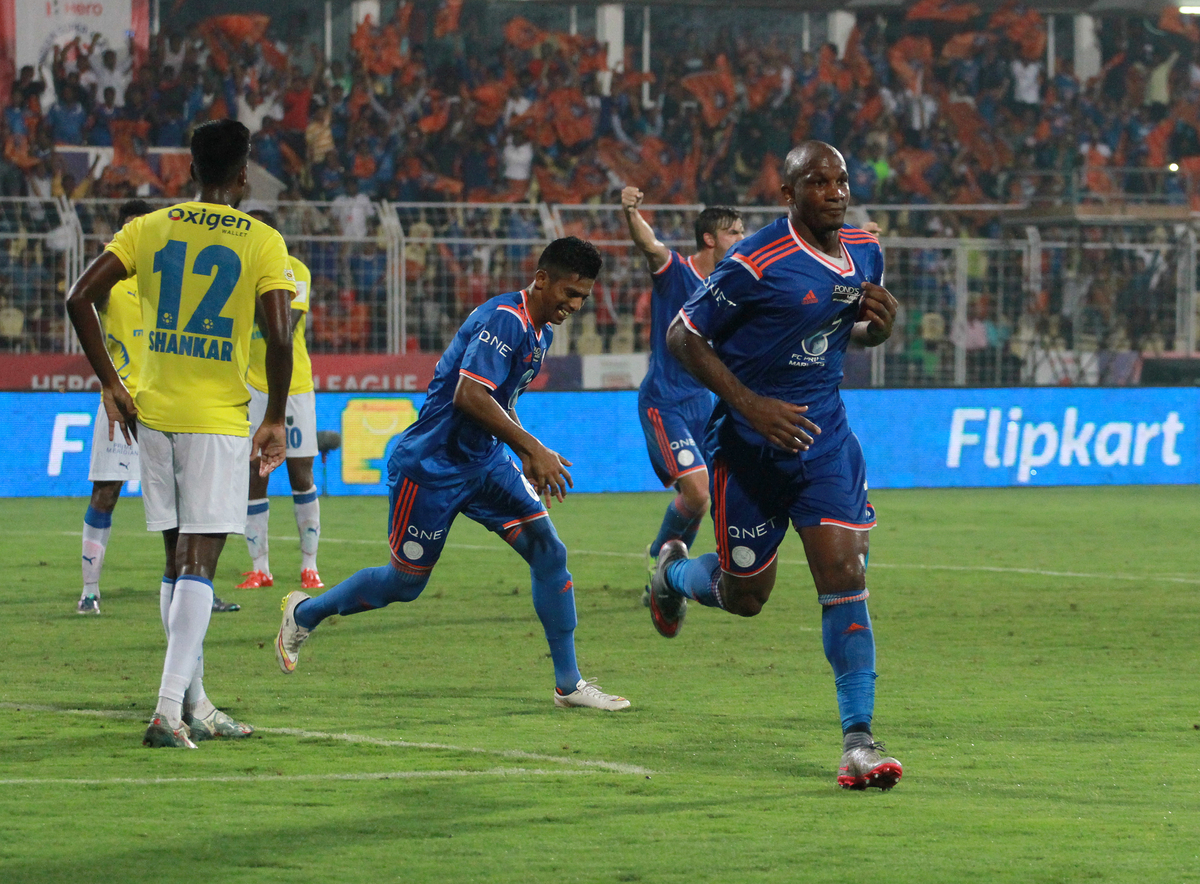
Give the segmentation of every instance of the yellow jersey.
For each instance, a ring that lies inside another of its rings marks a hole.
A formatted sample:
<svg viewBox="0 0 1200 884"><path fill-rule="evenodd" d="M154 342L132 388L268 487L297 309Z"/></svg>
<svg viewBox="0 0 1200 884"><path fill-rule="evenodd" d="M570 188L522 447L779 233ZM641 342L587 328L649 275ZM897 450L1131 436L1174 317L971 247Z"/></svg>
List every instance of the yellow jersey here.
<svg viewBox="0 0 1200 884"><path fill-rule="evenodd" d="M311 290L311 272L299 259L289 255L288 264L295 278L296 296L291 303L291 308L302 312L296 323L293 335L293 366L289 394L305 393L314 391L314 385L311 359L306 348L305 333L307 314L310 308ZM247 377L248 385L262 392L268 392L268 386L265 368L266 344L261 328L256 323L252 331L250 346L250 361Z"/></svg>
<svg viewBox="0 0 1200 884"><path fill-rule="evenodd" d="M139 372L144 356L145 338L143 334L142 316L136 276L114 285L104 306L98 311L105 335L106 347L119 375L130 394L136 396Z"/></svg>
<svg viewBox="0 0 1200 884"><path fill-rule="evenodd" d="M257 296L272 290L296 291L283 239L276 230L229 206L189 201L130 220L106 248L121 260L129 276L137 275L145 340L136 402L139 422L162 432L205 433L248 436L246 377Z"/></svg>

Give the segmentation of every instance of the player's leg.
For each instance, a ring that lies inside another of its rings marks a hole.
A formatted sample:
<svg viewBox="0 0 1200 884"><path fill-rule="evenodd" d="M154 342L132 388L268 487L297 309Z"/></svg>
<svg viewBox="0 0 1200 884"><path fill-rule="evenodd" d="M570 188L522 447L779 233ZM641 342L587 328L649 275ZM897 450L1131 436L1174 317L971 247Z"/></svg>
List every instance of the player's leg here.
<svg viewBox="0 0 1200 884"><path fill-rule="evenodd" d="M164 583L174 577L166 612L167 647L156 712L143 742L153 746L192 745L189 739L179 740L182 721L191 720L207 736L216 735L219 725L230 724L221 735L245 736L253 729L237 723L216 709L206 695L202 678L203 643L214 605L212 580L227 534L244 530L245 519L243 504L248 492L248 476L244 466L249 456L249 438L207 434L161 434L149 430L146 448L155 455L154 472L169 473L175 525L162 525L167 556ZM155 481L153 493L146 485L143 492L154 496L147 504L148 523L162 514L162 481Z"/></svg>
<svg viewBox="0 0 1200 884"><path fill-rule="evenodd" d="M269 477L260 477L258 458L249 462L249 487L246 514L245 540L251 561L251 570L241 573L245 580L236 588L247 589L273 586L273 579L269 559L269 529L270 507L268 492ZM248 408L251 439L265 416L268 394L250 387L250 400Z"/></svg>
<svg viewBox="0 0 1200 884"><path fill-rule="evenodd" d="M869 529L875 525L875 514L867 501L865 465L857 439L851 435L840 450L809 464L806 488L793 507L793 518L801 537L822 609L822 636L825 653L835 676L836 693L843 735L843 760L838 783L848 788L890 788L899 780L902 770L898 761L882 754L882 747L873 740L872 727L875 698L875 639L867 603L866 565L869 552Z"/></svg>
<svg viewBox="0 0 1200 884"><path fill-rule="evenodd" d="M114 433L114 440L108 440L109 425L107 415L101 403L94 424L88 479L94 484L85 517L82 532L82 555L81 559L83 587L76 611L81 614L99 614L101 593L99 584L104 560L111 531L111 518L124 483L140 479L140 462L137 442L128 445L119 431Z"/></svg>
<svg viewBox="0 0 1200 884"><path fill-rule="evenodd" d="M111 531L112 513L119 497L123 481L98 481L93 483L93 488L89 504L84 516L82 535L82 577L83 587L77 606L77 614L100 614L100 579L107 546Z"/></svg>
<svg viewBox="0 0 1200 884"><path fill-rule="evenodd" d="M320 504L313 474L314 457L318 454L315 402L315 393L311 392L290 395L288 401L288 446L286 463L293 496L295 519L299 535L301 552L301 585L304 590L325 588L317 569L317 555L320 533Z"/></svg>
<svg viewBox="0 0 1200 884"><path fill-rule="evenodd" d="M293 498L295 519L299 536L301 555L301 585L303 589L324 589L317 567L317 556L320 534L320 502L313 475L314 457L289 458L286 462Z"/></svg>
<svg viewBox="0 0 1200 884"><path fill-rule="evenodd" d="M567 568L567 549L557 534L544 505L511 458L504 458L489 470L484 487L463 509L464 514L500 535L529 565L533 604L549 646L555 675L555 702L561 706L583 706L613 711L626 708L630 705L624 698L604 693L581 676L576 659L574 636L577 620L572 577Z"/></svg>
<svg viewBox="0 0 1200 884"><path fill-rule="evenodd" d="M710 607L717 607L741 616L757 616L769 598L775 582L777 549L787 531L787 518L777 508L784 501L789 481L771 462L762 463L752 458L720 455L714 458L711 480L713 520L717 551L688 560L683 544L673 542L664 547L651 590L651 618L661 635L672 637L678 633L689 599Z"/></svg>
<svg viewBox="0 0 1200 884"><path fill-rule="evenodd" d="M709 502L707 470L687 415L683 410L639 405L639 415L652 467L664 486L675 485L678 494L668 505L656 536L649 546L648 557L656 559L663 543L673 539L681 539L690 548Z"/></svg>
<svg viewBox="0 0 1200 884"><path fill-rule="evenodd" d="M291 593L283 599L283 619L276 641L277 660L284 673L294 672L300 647L323 620L335 614L345 616L384 607L393 603L413 601L421 594L443 549L448 531L463 501L478 483L466 482L445 489L422 487L409 477L394 476L390 488L389 527L390 563L383 566L363 569L315 598L299 591Z"/></svg>

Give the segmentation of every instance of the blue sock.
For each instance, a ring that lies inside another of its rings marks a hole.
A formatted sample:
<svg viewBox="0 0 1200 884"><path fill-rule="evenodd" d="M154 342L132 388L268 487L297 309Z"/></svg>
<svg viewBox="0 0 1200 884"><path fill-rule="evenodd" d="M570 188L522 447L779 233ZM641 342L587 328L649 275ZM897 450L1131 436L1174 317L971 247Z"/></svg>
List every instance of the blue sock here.
<svg viewBox="0 0 1200 884"><path fill-rule="evenodd" d="M84 523L92 527L102 529L110 528L112 521L112 512L107 513L96 510L89 504L85 512Z"/></svg>
<svg viewBox="0 0 1200 884"><path fill-rule="evenodd" d="M860 592L824 595L818 596L822 606L822 635L825 652L834 672L838 704L843 733L851 729L870 731L875 697L875 644L866 602L869 593L865 589Z"/></svg>
<svg viewBox="0 0 1200 884"><path fill-rule="evenodd" d="M576 660L573 635L577 622L572 579L567 567L567 551L548 518L541 518L517 527L504 538L530 565L533 604L544 629L552 658L557 688L563 693L574 692L581 677Z"/></svg>
<svg viewBox="0 0 1200 884"><path fill-rule="evenodd" d="M666 571L666 581L669 588L705 606L725 608L719 590L721 571L717 553L708 553L692 559L682 559L671 564Z"/></svg>
<svg viewBox="0 0 1200 884"><path fill-rule="evenodd" d="M702 517L687 514L678 507L679 497L677 496L667 507L658 533L650 547L650 553L653 557L658 555L663 543L672 539L681 539L689 548L694 540Z"/></svg>
<svg viewBox="0 0 1200 884"><path fill-rule="evenodd" d="M383 607L394 602L408 602L417 598L428 581L428 572L418 576L397 569L389 565L360 570L346 580L320 595L305 601L296 607L294 614L296 624L307 629L313 629L324 619L334 614L348 615Z"/></svg>

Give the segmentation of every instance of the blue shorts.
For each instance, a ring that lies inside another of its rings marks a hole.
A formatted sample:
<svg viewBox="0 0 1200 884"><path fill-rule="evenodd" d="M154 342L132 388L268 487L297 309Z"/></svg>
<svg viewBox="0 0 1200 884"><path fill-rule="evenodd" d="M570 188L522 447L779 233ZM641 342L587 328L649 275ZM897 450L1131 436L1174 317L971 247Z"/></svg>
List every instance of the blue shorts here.
<svg viewBox="0 0 1200 884"><path fill-rule="evenodd" d="M639 416L652 466L656 474L665 487L673 485L681 476L708 469L700 446L704 438L706 425L713 409L713 400L709 395L693 397L675 405L665 407L644 403L639 396Z"/></svg>
<svg viewBox="0 0 1200 884"><path fill-rule="evenodd" d="M401 473L390 476L389 542L393 565L402 571L419 576L428 574L439 559L451 525L458 514L462 513L487 528L509 539L525 523L549 516L545 506L510 456L499 457L485 469L465 477L461 474L449 475L436 481L422 479L421 483Z"/></svg>
<svg viewBox="0 0 1200 884"><path fill-rule="evenodd" d="M820 525L831 525L856 530L868 530L876 525L875 513L868 501L865 463L860 443L855 435L849 432L842 446L810 462L771 448L748 445L732 431L726 431L713 454L711 483L713 520L721 569L740 577L752 576L772 564L790 523L797 529Z"/></svg>

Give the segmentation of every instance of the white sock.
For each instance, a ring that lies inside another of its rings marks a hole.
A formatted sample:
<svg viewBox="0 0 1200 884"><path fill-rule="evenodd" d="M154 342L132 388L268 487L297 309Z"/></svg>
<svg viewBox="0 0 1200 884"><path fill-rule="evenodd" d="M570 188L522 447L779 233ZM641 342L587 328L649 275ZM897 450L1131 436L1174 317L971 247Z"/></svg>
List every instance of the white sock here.
<svg viewBox="0 0 1200 884"><path fill-rule="evenodd" d="M315 485L307 491L293 493L295 517L299 534L302 557L302 570L316 569L316 560L320 534L320 504Z"/></svg>
<svg viewBox="0 0 1200 884"><path fill-rule="evenodd" d="M182 703L202 653L203 643L212 612L213 588L209 581L193 575L184 575L176 580L168 618L168 643L156 712L165 716L172 725L177 725L182 717Z"/></svg>
<svg viewBox="0 0 1200 884"><path fill-rule="evenodd" d="M186 692L183 707L194 718L207 718L215 709L205 692L203 685L204 664L202 650L196 665L192 680Z"/></svg>
<svg viewBox="0 0 1200 884"><path fill-rule="evenodd" d="M169 579L164 576L160 585L160 615L165 634L169 640L170 636L169 621L169 613L175 587L175 579Z"/></svg>
<svg viewBox="0 0 1200 884"><path fill-rule="evenodd" d="M271 574L269 563L268 525L269 521L269 500L265 498L250 500L248 503L245 536L249 553L252 560L252 569L265 574Z"/></svg>
<svg viewBox="0 0 1200 884"><path fill-rule="evenodd" d="M100 596L99 582L107 545L111 532L111 523L102 527L90 524L86 515L82 533L82 577L84 586L81 597L91 594ZM111 514L102 514L111 519Z"/></svg>

